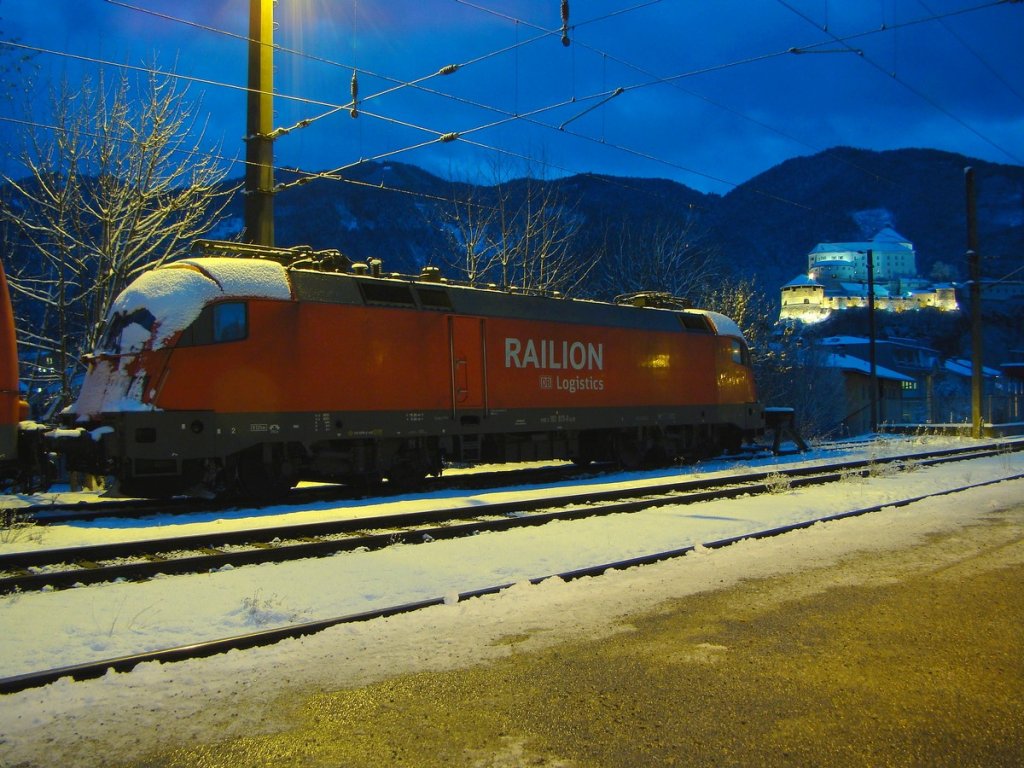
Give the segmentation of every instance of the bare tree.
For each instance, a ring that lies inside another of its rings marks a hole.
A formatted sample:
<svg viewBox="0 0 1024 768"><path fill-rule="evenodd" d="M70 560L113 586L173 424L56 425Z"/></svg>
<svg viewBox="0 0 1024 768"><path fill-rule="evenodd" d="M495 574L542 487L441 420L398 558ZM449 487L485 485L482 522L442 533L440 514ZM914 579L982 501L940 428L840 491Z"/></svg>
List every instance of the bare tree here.
<svg viewBox="0 0 1024 768"><path fill-rule="evenodd" d="M484 196L479 188L469 184L461 184L461 189L453 193L451 205L441 209L441 217L445 224L444 231L449 242L450 257L447 261L471 286L489 282L495 255L488 235L494 226L497 210Z"/></svg>
<svg viewBox="0 0 1024 768"><path fill-rule="evenodd" d="M215 154L203 151L204 131L196 118L197 105L186 100L186 91L177 89L174 79L155 71L135 79L122 70L109 88L103 76L74 87L66 82L52 95L51 127L26 130L20 161L27 175L17 179L4 175L12 197L0 214L11 226L14 239L8 259L11 285L18 295L21 314L32 317L31 325L21 325L28 343L52 357L63 399L68 397L74 362L96 346L101 326L114 299L131 280L146 269L185 254L192 240L208 231L219 218L233 191L223 184L226 172Z"/></svg>
<svg viewBox="0 0 1024 768"><path fill-rule="evenodd" d="M605 245L600 291L609 298L615 295L640 291L655 291L693 300L705 292L708 285L713 284L719 271L718 251L693 216L687 215L676 221L649 221L638 223L624 222L617 232L608 236L613 242Z"/></svg>
<svg viewBox="0 0 1024 768"><path fill-rule="evenodd" d="M593 267L593 261L580 258L573 248L580 225L580 219L574 207L558 189L556 183L526 174L523 178L512 179L504 166L496 163L491 168L490 186L466 187L469 191L454 199L446 217L448 230L458 255L452 262L470 283L493 282L504 288L515 288L529 291L569 293L579 286Z"/></svg>
<svg viewBox="0 0 1024 768"><path fill-rule="evenodd" d="M574 208L557 189L553 183L528 177L513 185L508 185L499 192L499 219L501 226L493 243L501 269L503 286L513 285L526 290L572 292L593 266L575 258L571 248L580 224Z"/></svg>
<svg viewBox="0 0 1024 768"><path fill-rule="evenodd" d="M14 101L17 96L29 92L33 83L33 76L36 70L33 60L36 54L22 49L0 45L0 100L7 101ZM12 38L0 27L0 36L13 43L17 42L17 38Z"/></svg>

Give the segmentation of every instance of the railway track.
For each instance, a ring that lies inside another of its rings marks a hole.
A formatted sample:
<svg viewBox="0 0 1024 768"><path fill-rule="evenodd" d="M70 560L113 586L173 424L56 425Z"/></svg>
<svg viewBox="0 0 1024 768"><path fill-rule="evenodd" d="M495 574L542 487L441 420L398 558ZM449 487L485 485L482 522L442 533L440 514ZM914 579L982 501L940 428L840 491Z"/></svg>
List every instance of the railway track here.
<svg viewBox="0 0 1024 768"><path fill-rule="evenodd" d="M131 498L116 498L64 503L45 502L10 510L38 525L49 525L91 521L111 517L134 519L161 516L173 516L198 512L227 511L242 509L241 501L228 499L218 500L190 497L177 497L163 500ZM451 474L429 479L418 490L440 491L466 489L480 490L508 484L510 480L522 485L539 484L598 476L607 470L607 465L594 464L584 467L570 465L541 467L526 469L505 469L465 474ZM293 488L284 498L262 505L245 504L245 509L297 506L319 502L326 503L363 498L372 492L374 497L385 498L409 492L410 488L395 488L386 484L365 488L326 484ZM819 446L820 450L842 450L848 447L863 447L863 441L837 441ZM728 457L737 460L773 455L769 446L756 446L750 453ZM778 455L790 455L789 450Z"/></svg>
<svg viewBox="0 0 1024 768"><path fill-rule="evenodd" d="M38 526L92 521L110 517L133 519L161 516L174 516L198 512L229 511L242 508L240 501L231 499L215 500L192 497L176 497L167 499L114 498L63 503L57 502L43 502L13 510ZM510 480L523 485L548 483L596 476L607 470L607 465L594 464L584 467L569 465L445 475L438 478L430 478L416 491L431 490L435 491L481 489L508 484ZM257 510L269 507L299 506L311 503L326 503L363 498L372 492L375 497L385 498L409 492L410 488L396 488L385 484L361 488L331 484L303 486L292 489L284 498L262 505L246 502L244 508ZM736 459L772 454L768 446L760 446L748 454L730 457ZM850 442L834 444L835 450L864 443ZM823 449L832 449L834 445L828 444Z"/></svg>
<svg viewBox="0 0 1024 768"><path fill-rule="evenodd" d="M372 491L373 496L384 499L410 492L409 488L392 487L386 484L362 488L332 484L302 486L292 489L285 497L263 505L229 499L215 500L192 497L178 497L160 500L129 498L116 498L74 503L42 503L15 510L37 525L50 525L92 521L112 517L131 519L161 516L173 516L198 512L228 511L241 509L258 510L270 507L299 507L313 503L328 503L364 498ZM586 467L564 465L512 470L503 470L451 475L428 479L418 491L472 490L506 485L511 481L522 485L550 483L595 476L601 472L601 465Z"/></svg>
<svg viewBox="0 0 1024 768"><path fill-rule="evenodd" d="M0 679L0 694L12 693L46 685L66 677L76 680L95 679L111 671L126 672L143 663L156 661L161 663L204 658L234 650L242 650L274 644L283 640L304 637L339 625L356 623L412 612L448 602L450 597L438 597L391 606L369 611L291 625L181 646L23 674ZM1024 479L1024 473L1012 476L972 483L966 485L864 507L703 543L573 570L529 578L530 584L538 584L550 578L557 578L567 581L600 575L607 572L660 562L684 556L694 551L698 546L704 549L721 549L742 540L770 538L821 523L856 517L889 508L898 508L929 499L953 494L1015 479ZM515 584L508 582L458 593L459 601L499 593Z"/></svg>
<svg viewBox="0 0 1024 768"><path fill-rule="evenodd" d="M1024 448L1024 442L913 453L879 459L868 459L696 480L677 480L639 489L574 492L473 507L471 511L463 506L420 512L233 531L166 537L148 540L0 554L0 594L62 588L121 580L142 580L161 575L210 572L221 568L328 556L347 551L379 549L397 544L414 544L568 520L640 511L661 506L685 504L775 492L782 485L793 488L830 483L856 474L869 475L879 467L924 466L990 456Z"/></svg>

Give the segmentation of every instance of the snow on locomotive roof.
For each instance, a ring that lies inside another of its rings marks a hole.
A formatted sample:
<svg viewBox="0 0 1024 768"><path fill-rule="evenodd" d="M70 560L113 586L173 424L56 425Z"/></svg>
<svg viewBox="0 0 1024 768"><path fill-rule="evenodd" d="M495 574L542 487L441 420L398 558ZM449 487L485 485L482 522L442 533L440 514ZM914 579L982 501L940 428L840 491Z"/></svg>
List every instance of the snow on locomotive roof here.
<svg viewBox="0 0 1024 768"><path fill-rule="evenodd" d="M713 311L692 309L694 310L685 310L689 313L703 315L710 320L718 335L729 336L734 336L741 339L745 339L741 330L737 323L731 318L723 314Z"/></svg>
<svg viewBox="0 0 1024 768"><path fill-rule="evenodd" d="M197 317L204 306L219 298L254 298L291 299L291 289L285 268L277 262L267 260L220 257L207 257L199 259L187 259L164 265L141 275L120 294L112 306L111 313L129 314L139 309L147 309L159 323L154 343L155 347L163 345L175 334L184 329Z"/></svg>

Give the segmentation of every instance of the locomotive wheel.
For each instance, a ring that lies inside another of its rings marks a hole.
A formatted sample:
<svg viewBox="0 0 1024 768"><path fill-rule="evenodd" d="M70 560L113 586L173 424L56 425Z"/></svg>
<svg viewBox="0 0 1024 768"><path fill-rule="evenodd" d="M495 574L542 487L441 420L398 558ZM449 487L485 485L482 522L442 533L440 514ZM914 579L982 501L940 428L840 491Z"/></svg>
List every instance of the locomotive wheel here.
<svg viewBox="0 0 1024 768"><path fill-rule="evenodd" d="M400 488L415 488L422 484L428 474L440 474L440 456L436 450L431 450L431 446L416 446L404 448L397 452L391 464L386 473L387 483Z"/></svg>
<svg viewBox="0 0 1024 768"><path fill-rule="evenodd" d="M412 489L422 484L426 477L427 473L425 469L420 465L412 463L403 463L394 466L389 470L386 478L389 484L396 487L406 489Z"/></svg>
<svg viewBox="0 0 1024 768"><path fill-rule="evenodd" d="M721 435L722 450L727 453L733 454L737 453L742 449L743 441L743 435L738 429L732 428L725 428Z"/></svg>
<svg viewBox="0 0 1024 768"><path fill-rule="evenodd" d="M43 493L49 490L56 477L56 467L48 458L42 465L24 470L20 475L14 486L16 492L28 494Z"/></svg>
<svg viewBox="0 0 1024 768"><path fill-rule="evenodd" d="M635 436L629 435L619 435L616 440L615 449L615 455L616 459L622 468L628 470L634 470L638 469L642 466L645 453L644 449L640 442Z"/></svg>
<svg viewBox="0 0 1024 768"><path fill-rule="evenodd" d="M264 460L263 450L261 445L237 455L235 471L235 484L238 494L246 498L265 500L279 498L287 493L295 484L288 471L288 463L282 460L268 462Z"/></svg>
<svg viewBox="0 0 1024 768"><path fill-rule="evenodd" d="M56 479L57 469L52 455L45 450L41 431L37 430L23 431L19 432L18 461L11 482L11 490L16 493L33 494L47 491Z"/></svg>

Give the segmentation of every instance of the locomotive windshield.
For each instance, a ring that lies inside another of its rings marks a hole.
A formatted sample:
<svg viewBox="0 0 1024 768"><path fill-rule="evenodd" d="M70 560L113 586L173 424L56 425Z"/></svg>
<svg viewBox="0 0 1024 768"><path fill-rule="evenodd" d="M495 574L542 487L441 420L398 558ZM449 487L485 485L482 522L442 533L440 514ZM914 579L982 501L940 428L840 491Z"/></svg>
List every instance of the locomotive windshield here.
<svg viewBox="0 0 1024 768"><path fill-rule="evenodd" d="M731 356L734 363L750 367L752 364L749 351L745 343L739 339L733 338L730 341L730 346Z"/></svg>
<svg viewBox="0 0 1024 768"><path fill-rule="evenodd" d="M149 339L156 320L153 314L147 308L140 308L130 312L115 312L110 318L99 344L99 352L111 354L120 354L140 349L145 341Z"/></svg>

